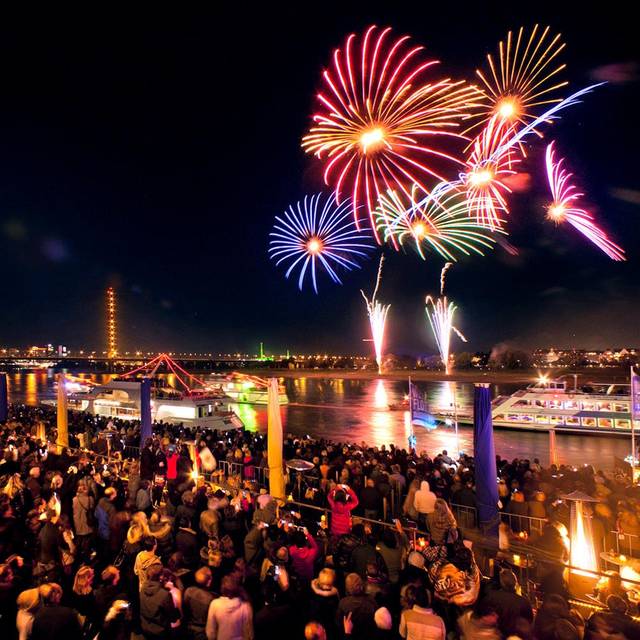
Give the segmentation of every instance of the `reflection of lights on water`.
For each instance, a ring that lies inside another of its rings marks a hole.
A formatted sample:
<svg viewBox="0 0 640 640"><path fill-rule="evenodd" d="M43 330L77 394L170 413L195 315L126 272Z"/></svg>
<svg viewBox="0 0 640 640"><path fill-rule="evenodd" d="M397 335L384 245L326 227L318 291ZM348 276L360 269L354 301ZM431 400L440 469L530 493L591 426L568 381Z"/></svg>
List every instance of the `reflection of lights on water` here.
<svg viewBox="0 0 640 640"><path fill-rule="evenodd" d="M230 404L229 407L242 421L246 430L250 432L254 432L258 431L258 414L251 404Z"/></svg>
<svg viewBox="0 0 640 640"><path fill-rule="evenodd" d="M453 411L456 400L456 384L448 381L445 381L440 384L435 396L434 404L434 408L444 411Z"/></svg>
<svg viewBox="0 0 640 640"><path fill-rule="evenodd" d="M380 378L377 382L374 394L374 407L377 409L388 409L388 397L384 381Z"/></svg>
<svg viewBox="0 0 640 640"><path fill-rule="evenodd" d="M26 374L25 402L28 405L32 406L37 404L37 383L36 374L32 372Z"/></svg>
<svg viewBox="0 0 640 640"><path fill-rule="evenodd" d="M392 415L389 411L384 412L380 411L375 411L372 416L372 427L371 436L374 442L386 443L387 444L394 441L393 429L394 423Z"/></svg>
<svg viewBox="0 0 640 640"><path fill-rule="evenodd" d="M598 571L598 566L591 531L590 521L584 517L583 508L583 504L580 500L572 504L571 515L571 525L572 533L571 538L570 563L572 566L591 571ZM578 571L574 573L582 573Z"/></svg>

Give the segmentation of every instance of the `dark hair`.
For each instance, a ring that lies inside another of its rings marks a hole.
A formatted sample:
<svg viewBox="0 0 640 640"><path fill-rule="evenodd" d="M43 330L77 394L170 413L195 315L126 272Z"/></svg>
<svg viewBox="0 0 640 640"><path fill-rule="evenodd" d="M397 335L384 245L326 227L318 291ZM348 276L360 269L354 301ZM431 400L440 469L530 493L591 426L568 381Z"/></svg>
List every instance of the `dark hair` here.
<svg viewBox="0 0 640 640"><path fill-rule="evenodd" d="M384 529L382 536L382 541L387 548L391 549L395 549L397 546L397 539L395 533L390 529Z"/></svg>
<svg viewBox="0 0 640 640"><path fill-rule="evenodd" d="M157 542L156 538L152 536L146 536L142 541L142 546L145 551L152 551L156 548Z"/></svg>
<svg viewBox="0 0 640 640"><path fill-rule="evenodd" d="M221 586L221 596L231 598L241 597L242 591L238 582L238 581L231 576L227 575L222 579Z"/></svg>
<svg viewBox="0 0 640 640"><path fill-rule="evenodd" d="M333 500L338 503L346 504L346 494L344 490L340 489L339 489L335 491Z"/></svg>
<svg viewBox="0 0 640 640"><path fill-rule="evenodd" d="M299 548L303 548L307 546L307 540L306 536L302 530L296 530L293 537L293 542L295 546Z"/></svg>
<svg viewBox="0 0 640 640"><path fill-rule="evenodd" d="M609 610L615 613L623 615L627 613L628 609L627 602L621 597L617 595L613 594L607 597L606 604Z"/></svg>
<svg viewBox="0 0 640 640"><path fill-rule="evenodd" d="M480 618L489 615L498 613L496 606L490 602L483 599L480 599L476 604L474 608L474 616Z"/></svg>

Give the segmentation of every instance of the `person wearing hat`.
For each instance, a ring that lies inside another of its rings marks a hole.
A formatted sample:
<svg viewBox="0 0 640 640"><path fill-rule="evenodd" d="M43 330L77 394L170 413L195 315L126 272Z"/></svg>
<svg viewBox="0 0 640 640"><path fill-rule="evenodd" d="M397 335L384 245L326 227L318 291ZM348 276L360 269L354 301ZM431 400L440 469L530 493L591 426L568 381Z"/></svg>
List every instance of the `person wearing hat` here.
<svg viewBox="0 0 640 640"><path fill-rule="evenodd" d="M337 628L335 618L335 613L339 603L340 597L337 589L334 585L335 581L335 572L329 568L324 568L319 573L317 578L311 581L311 592L309 598L309 619L318 621L325 628L328 640L334 640L337 636Z"/></svg>

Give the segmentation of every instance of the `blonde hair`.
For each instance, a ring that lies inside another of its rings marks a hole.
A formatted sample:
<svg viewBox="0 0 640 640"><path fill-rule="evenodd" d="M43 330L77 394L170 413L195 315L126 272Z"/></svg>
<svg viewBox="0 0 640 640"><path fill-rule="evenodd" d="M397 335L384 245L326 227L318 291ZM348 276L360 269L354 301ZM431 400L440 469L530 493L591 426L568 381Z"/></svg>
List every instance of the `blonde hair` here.
<svg viewBox="0 0 640 640"><path fill-rule="evenodd" d="M7 495L12 499L17 495L19 491L23 490L25 486L21 479L19 474L15 473L9 477L8 481L2 489L2 493Z"/></svg>
<svg viewBox="0 0 640 640"><path fill-rule="evenodd" d="M75 576L73 586L73 592L79 595L88 595L92 590L92 585L94 574L94 570L90 567L86 565L82 565L78 570Z"/></svg>
<svg viewBox="0 0 640 640"><path fill-rule="evenodd" d="M131 518L131 523L127 533L127 541L131 544L135 544L144 538L152 535L151 531L150 531L146 514L141 511L134 514Z"/></svg>
<svg viewBox="0 0 640 640"><path fill-rule="evenodd" d="M36 588L32 588L21 592L18 596L16 602L18 609L33 612L37 608L40 603L40 591Z"/></svg>

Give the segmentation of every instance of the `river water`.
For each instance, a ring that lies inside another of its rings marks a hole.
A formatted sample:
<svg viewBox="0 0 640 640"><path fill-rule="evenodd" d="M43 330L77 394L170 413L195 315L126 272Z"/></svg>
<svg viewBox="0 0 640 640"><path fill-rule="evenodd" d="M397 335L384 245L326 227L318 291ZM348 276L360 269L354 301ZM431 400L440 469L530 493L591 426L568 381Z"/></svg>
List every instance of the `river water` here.
<svg viewBox="0 0 640 640"><path fill-rule="evenodd" d="M354 379L299 377L282 379L291 404L283 407L282 414L285 430L291 434L321 436L340 441L359 442L364 441L373 445L392 444L406 448L409 431L408 411L390 411L387 405L401 402L407 391L407 382L376 379ZM624 458L630 451L629 439L625 437L565 435L558 434L557 439L558 462L576 465L587 463L599 468L608 469L613 467L615 457ZM495 429L495 453L507 458L520 457L539 458L544 465L548 462L548 436L546 432L532 432ZM417 386L425 393L432 410L451 410L455 398L459 413L471 414L474 386L463 383L437 382L417 382ZM9 394L12 401L35 405L45 396L53 396L53 375L43 372L17 372L9 374ZM443 427L433 430L416 428L418 450L425 450L433 454L445 449L453 453L457 447L454 428ZM266 406L257 405L233 404L232 408L242 419L247 429L266 433L267 421ZM459 431L460 449L468 453L473 452L473 439L471 427L461 425ZM492 385L493 396L510 394L517 390L517 384ZM98 374L79 375L100 383L106 382L110 376ZM173 386L175 380L170 376L166 376L168 383Z"/></svg>

